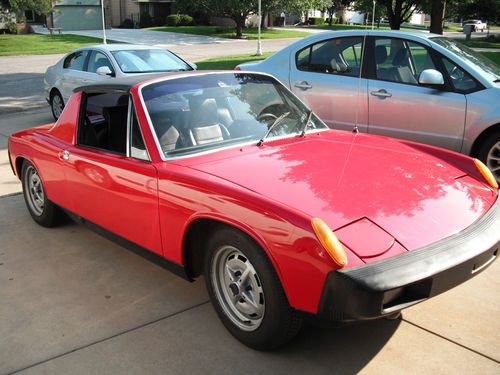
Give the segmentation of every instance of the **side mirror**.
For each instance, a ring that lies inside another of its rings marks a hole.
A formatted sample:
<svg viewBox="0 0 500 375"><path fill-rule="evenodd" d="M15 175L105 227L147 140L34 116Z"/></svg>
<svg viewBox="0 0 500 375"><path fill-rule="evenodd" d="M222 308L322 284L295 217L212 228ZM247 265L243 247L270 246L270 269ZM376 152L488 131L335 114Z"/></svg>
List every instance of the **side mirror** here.
<svg viewBox="0 0 500 375"><path fill-rule="evenodd" d="M422 71L419 77L418 81L420 85L427 86L440 86L444 85L444 79L442 73L436 70L432 69L427 69L423 71Z"/></svg>
<svg viewBox="0 0 500 375"><path fill-rule="evenodd" d="M114 75L110 68L107 66L101 66L103 67L99 67L96 71L97 74L103 76L112 76Z"/></svg>

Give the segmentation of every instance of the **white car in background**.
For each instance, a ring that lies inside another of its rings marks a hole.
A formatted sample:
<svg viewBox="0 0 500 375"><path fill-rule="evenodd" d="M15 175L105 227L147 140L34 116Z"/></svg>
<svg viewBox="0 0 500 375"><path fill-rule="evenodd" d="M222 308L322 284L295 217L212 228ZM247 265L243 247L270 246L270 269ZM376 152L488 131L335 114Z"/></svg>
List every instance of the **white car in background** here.
<svg viewBox="0 0 500 375"><path fill-rule="evenodd" d="M89 84L100 82L110 79L136 75L166 72L195 70L196 66L185 61L175 54L167 50L157 47L141 45L121 44L105 44L89 46L77 49L64 56L60 61L46 70L44 81L46 99L51 107L53 116L57 120L75 88Z"/></svg>
<svg viewBox="0 0 500 375"><path fill-rule="evenodd" d="M487 23L480 20L468 20L463 22L463 26L467 25L471 25L473 26L471 31L474 32L480 31L483 32L486 30L487 30Z"/></svg>

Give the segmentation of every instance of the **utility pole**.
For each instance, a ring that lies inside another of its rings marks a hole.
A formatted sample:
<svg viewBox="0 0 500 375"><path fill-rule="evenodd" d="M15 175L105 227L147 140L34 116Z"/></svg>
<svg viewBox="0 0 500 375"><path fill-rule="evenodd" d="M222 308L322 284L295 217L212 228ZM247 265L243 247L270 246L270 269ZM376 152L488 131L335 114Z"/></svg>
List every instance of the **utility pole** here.
<svg viewBox="0 0 500 375"><path fill-rule="evenodd" d="M261 0L258 0L258 43L256 55L259 56L263 55L262 54L261 37L261 24L262 20L261 7Z"/></svg>
<svg viewBox="0 0 500 375"><path fill-rule="evenodd" d="M106 33L105 28L106 30L105 22L104 5L104 0L101 0L101 4L102 18L103 38L103 44L107 44L106 35Z"/></svg>
<svg viewBox="0 0 500 375"><path fill-rule="evenodd" d="M372 23L371 27L372 31L374 28L375 12L376 4L376 0L373 0L372 18Z"/></svg>

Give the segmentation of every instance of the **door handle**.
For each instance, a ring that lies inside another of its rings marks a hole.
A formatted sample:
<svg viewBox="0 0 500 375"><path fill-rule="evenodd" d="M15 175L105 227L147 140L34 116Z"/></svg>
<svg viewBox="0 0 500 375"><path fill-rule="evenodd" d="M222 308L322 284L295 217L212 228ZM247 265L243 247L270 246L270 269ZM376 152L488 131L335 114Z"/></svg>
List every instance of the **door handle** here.
<svg viewBox="0 0 500 375"><path fill-rule="evenodd" d="M295 87L304 90L310 89L313 87L306 81L301 81L294 84Z"/></svg>
<svg viewBox="0 0 500 375"><path fill-rule="evenodd" d="M59 155L60 159L65 160L69 160L70 154L70 152L66 150L65 150L61 152L60 153Z"/></svg>
<svg viewBox="0 0 500 375"><path fill-rule="evenodd" d="M392 97L392 94L388 92L384 89L381 89L377 91L371 91L370 94L374 96L381 97L381 98Z"/></svg>

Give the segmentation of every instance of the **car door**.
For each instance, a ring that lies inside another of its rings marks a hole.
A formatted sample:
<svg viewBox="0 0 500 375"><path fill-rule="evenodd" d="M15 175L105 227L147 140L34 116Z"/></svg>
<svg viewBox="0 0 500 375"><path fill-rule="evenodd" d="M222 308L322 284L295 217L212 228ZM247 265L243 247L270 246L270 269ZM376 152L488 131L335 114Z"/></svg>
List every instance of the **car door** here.
<svg viewBox="0 0 500 375"><path fill-rule="evenodd" d="M159 224L157 170L150 161L136 118L134 108L126 93L113 92L85 96L82 100L82 108L78 126L77 144L69 148L66 166L68 186L70 186L74 210L76 214L93 223L148 250L161 254L162 250Z"/></svg>
<svg viewBox="0 0 500 375"><path fill-rule="evenodd" d="M410 40L384 37L370 37L368 42L370 46L369 50L372 55L368 60L372 62L369 72L368 89L369 112L368 117L368 132L425 143L453 150L460 151L464 134L466 107L466 99L464 95L451 90L447 90L445 86L439 88L427 87L419 84L418 80L421 72L426 69L441 70L430 47Z"/></svg>
<svg viewBox="0 0 500 375"><path fill-rule="evenodd" d="M90 54L85 69L85 74L83 78L85 84L88 84L105 81L110 79L116 75L113 65L108 57L104 52L97 50L93 50ZM109 75L101 75L97 74L97 69L103 67L108 67L112 73Z"/></svg>
<svg viewBox="0 0 500 375"><path fill-rule="evenodd" d="M367 131L367 80L360 78L361 70L364 36L350 36L327 39L310 45L301 49L291 56L290 67L290 89L309 106L329 127L344 130L352 130L356 123L360 131Z"/></svg>
<svg viewBox="0 0 500 375"><path fill-rule="evenodd" d="M85 68L88 55L89 57L90 50L85 49L76 51L65 58L63 65L62 73L59 85L65 103L67 103L74 89L85 84L84 80L86 76Z"/></svg>

